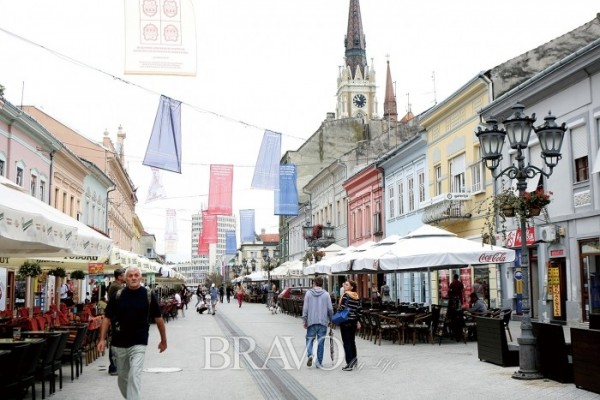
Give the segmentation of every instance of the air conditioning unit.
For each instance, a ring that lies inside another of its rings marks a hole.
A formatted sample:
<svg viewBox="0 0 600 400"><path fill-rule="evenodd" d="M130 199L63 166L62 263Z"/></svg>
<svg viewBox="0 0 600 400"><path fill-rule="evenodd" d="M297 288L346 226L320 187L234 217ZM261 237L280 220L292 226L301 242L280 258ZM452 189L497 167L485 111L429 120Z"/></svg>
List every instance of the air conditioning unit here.
<svg viewBox="0 0 600 400"><path fill-rule="evenodd" d="M557 241L558 239L558 231L556 225L550 225L546 226L543 226L539 228L539 232L540 238L543 242L548 242L548 243Z"/></svg>

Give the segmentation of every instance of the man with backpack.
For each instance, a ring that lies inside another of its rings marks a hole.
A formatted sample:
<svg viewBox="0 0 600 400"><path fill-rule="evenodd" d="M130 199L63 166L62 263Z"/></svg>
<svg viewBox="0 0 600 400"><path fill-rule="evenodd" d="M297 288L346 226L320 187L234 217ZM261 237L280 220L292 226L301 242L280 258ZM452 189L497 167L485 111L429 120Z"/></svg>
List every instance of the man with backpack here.
<svg viewBox="0 0 600 400"><path fill-rule="evenodd" d="M106 345L105 337L109 327L112 327L112 341L111 346L117 367L118 377L118 386L123 397L129 400L139 400L141 396L141 379L146 348L148 343L150 318L156 323L160 336L158 348L161 353L167 349L167 342L165 325L156 295L141 285L142 274L138 267L129 267L125 273L126 287L117 291L113 297L109 299L102 324L97 348L99 352L104 352Z"/></svg>
<svg viewBox="0 0 600 400"><path fill-rule="evenodd" d="M114 270L114 276L115 280L109 285L107 292L107 298L108 300L116 294L118 290L123 289L125 282L125 276L124 278L125 269L119 268ZM114 363L112 351L113 350L109 349L109 362L110 362L108 370L109 375L117 376L117 368L115 363Z"/></svg>

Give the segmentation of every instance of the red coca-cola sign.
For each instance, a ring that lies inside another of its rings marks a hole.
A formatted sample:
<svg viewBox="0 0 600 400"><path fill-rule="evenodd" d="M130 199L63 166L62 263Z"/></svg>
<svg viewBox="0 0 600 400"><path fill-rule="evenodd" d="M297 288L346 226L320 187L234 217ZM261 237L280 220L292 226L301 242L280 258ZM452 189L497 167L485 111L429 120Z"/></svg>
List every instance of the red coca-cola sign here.
<svg viewBox="0 0 600 400"><path fill-rule="evenodd" d="M517 248L521 246L521 230L517 229L507 233L506 238L505 247L510 248ZM526 242L527 246L534 245L536 240L535 235L535 231L534 227L528 227L526 230Z"/></svg>
<svg viewBox="0 0 600 400"><path fill-rule="evenodd" d="M505 263L507 258L507 256L506 252L496 252L494 253L484 253L480 255L479 260L480 263Z"/></svg>

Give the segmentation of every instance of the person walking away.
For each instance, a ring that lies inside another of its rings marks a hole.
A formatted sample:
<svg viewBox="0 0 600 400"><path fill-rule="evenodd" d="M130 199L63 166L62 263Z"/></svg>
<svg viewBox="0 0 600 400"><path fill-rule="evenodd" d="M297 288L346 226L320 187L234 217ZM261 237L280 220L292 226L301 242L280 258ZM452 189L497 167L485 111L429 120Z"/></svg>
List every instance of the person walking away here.
<svg viewBox="0 0 600 400"><path fill-rule="evenodd" d="M125 269L119 268L114 271L114 276L115 280L111 283L107 291L107 299L109 300L115 296L116 292L124 287L125 281ZM109 349L109 365L108 372L110 375L117 376L117 369L116 365L114 361L114 356L112 352L112 345Z"/></svg>
<svg viewBox="0 0 600 400"><path fill-rule="evenodd" d="M212 311L212 315L215 315L217 300L218 302L218 290L215 285L215 283L211 283L210 295L210 299Z"/></svg>
<svg viewBox="0 0 600 400"><path fill-rule="evenodd" d="M219 299L220 303L223 303L224 293L224 286L221 286L219 289Z"/></svg>
<svg viewBox="0 0 600 400"><path fill-rule="evenodd" d="M345 355L346 366L341 369L344 371L352 371L357 365L357 353L355 337L356 333L361 327L359 320L362 310L360 300L357 291L357 285L355 281L351 280L347 280L343 285L344 293L340 300L338 310L349 309L349 316L348 320L340 325L341 336L342 338Z"/></svg>
<svg viewBox="0 0 600 400"><path fill-rule="evenodd" d="M141 379L146 348L148 343L149 331L149 318L154 319L160 335L160 341L158 347L160 354L167 349L167 341L165 325L156 295L141 285L142 273L138 267L129 267L125 273L126 287L117 291L109 301L101 327L99 340L97 346L98 352L104 352L106 344L106 336L108 329L112 327L112 341L111 345L117 366L118 376L118 386L123 398L130 400L141 400Z"/></svg>
<svg viewBox="0 0 600 400"><path fill-rule="evenodd" d="M313 363L313 351L314 341L317 340L317 357L316 368L321 368L323 363L324 345L324 340L327 333L327 327L331 320L333 313L333 309L330 296L323 288L323 278L318 276L313 279L313 288L307 291L304 297L302 316L304 328L307 330L306 337L307 367L311 367Z"/></svg>
<svg viewBox="0 0 600 400"><path fill-rule="evenodd" d="M227 303L230 303L230 300L232 292L232 288L229 284L226 288L226 295Z"/></svg>
<svg viewBox="0 0 600 400"><path fill-rule="evenodd" d="M244 296L244 290L241 284L242 283L238 283L237 292L236 290L236 295L238 302L239 308L241 308Z"/></svg>

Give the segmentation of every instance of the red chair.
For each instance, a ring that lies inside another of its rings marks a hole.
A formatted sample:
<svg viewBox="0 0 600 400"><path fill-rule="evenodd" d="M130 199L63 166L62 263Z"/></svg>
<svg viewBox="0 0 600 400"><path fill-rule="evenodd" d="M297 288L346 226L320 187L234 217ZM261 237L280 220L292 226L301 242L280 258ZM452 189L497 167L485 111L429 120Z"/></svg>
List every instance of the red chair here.
<svg viewBox="0 0 600 400"><path fill-rule="evenodd" d="M45 330L46 326L46 321L43 316L39 315L33 318L38 322L39 331L40 330Z"/></svg>
<svg viewBox="0 0 600 400"><path fill-rule="evenodd" d="M39 326L36 318L35 317L33 318L27 318L26 321L26 329L32 331L40 331Z"/></svg>

